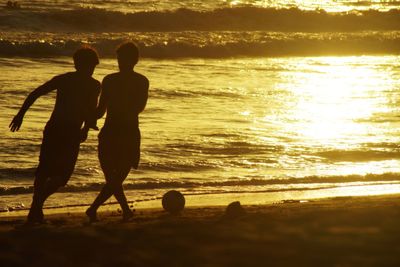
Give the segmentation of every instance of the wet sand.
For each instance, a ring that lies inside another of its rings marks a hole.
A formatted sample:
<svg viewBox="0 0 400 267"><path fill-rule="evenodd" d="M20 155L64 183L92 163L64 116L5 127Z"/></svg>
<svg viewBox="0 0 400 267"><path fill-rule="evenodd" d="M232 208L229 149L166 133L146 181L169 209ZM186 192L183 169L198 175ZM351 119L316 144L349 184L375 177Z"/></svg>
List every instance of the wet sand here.
<svg viewBox="0 0 400 267"><path fill-rule="evenodd" d="M47 216L47 224L31 228L23 226L24 217L0 217L0 266L187 266L400 266L400 195L366 197L344 197L301 202L297 200L265 205L244 206L246 214L233 219L225 216L225 207L189 207L179 216L172 216L159 209L138 209L133 220L126 223L121 222L119 211L108 211L99 214L100 222L89 225L83 213L67 213L51 214Z"/></svg>

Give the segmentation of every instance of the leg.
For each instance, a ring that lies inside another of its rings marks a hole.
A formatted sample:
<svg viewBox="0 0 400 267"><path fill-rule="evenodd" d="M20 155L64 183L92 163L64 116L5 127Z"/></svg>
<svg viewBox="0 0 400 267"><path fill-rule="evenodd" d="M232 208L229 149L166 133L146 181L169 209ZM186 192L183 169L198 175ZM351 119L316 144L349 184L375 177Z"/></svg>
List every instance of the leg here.
<svg viewBox="0 0 400 267"><path fill-rule="evenodd" d="M97 221L97 211L100 206L113 195L114 195L120 205L123 212L123 216L125 220L132 218L133 214L128 205L126 197L123 190L122 184L128 174L130 170L130 166L123 168L126 170L118 172L114 170L108 170L103 164L103 171L105 175L106 179L106 183L96 198L91 206L87 209L86 213L89 218L91 222Z"/></svg>
<svg viewBox="0 0 400 267"><path fill-rule="evenodd" d="M103 141L103 138L101 138L101 132L99 137L98 156L100 163L102 169L106 179L106 183L103 187L94 201L91 205L86 211L86 215L89 217L89 221L92 222L97 221L97 211L100 206L108 199L112 196L113 192L111 187L107 181L112 180L111 175L112 177L112 171L114 168L115 163L113 158L110 156L111 152L109 149L108 143Z"/></svg>
<svg viewBox="0 0 400 267"><path fill-rule="evenodd" d="M98 155L101 167L105 176L106 184L98 195L93 203L86 212L92 222L97 219L96 216L97 209L112 195L114 195L120 205L123 212L123 217L127 219L133 216L133 214L128 205L126 197L123 190L122 184L129 173L132 166L132 163L126 155L125 151L126 147L125 143L119 143L120 139L111 138L101 134L104 132L100 132L99 138Z"/></svg>
<svg viewBox="0 0 400 267"><path fill-rule="evenodd" d="M57 177L52 177L48 179L47 182L43 188L42 196L43 198L43 204L47 199L47 198L56 192L57 192L58 189L66 184L67 183L63 182L64 179Z"/></svg>
<svg viewBox="0 0 400 267"><path fill-rule="evenodd" d="M121 174L117 175L115 171L104 170L104 174L106 177L106 183L90 207L86 210L86 214L92 222L97 220L96 212L97 214L97 209L113 195L114 195L120 205L124 215L124 217L132 217L133 214L129 207L124 191L122 187L122 183L126 177L128 172L125 171L121 179Z"/></svg>
<svg viewBox="0 0 400 267"><path fill-rule="evenodd" d="M86 215L89 217L89 221L92 222L98 221L97 220L97 211L100 206L108 199L113 195L111 194L113 194L111 186L108 184L106 184L102 189L94 201L91 205L86 211Z"/></svg>
<svg viewBox="0 0 400 267"><path fill-rule="evenodd" d="M30 210L28 215L27 222L30 223L39 223L43 222L43 204L45 199L43 195L45 185L48 178L46 176L39 174L37 174L35 178L34 185L34 190L33 197Z"/></svg>
<svg viewBox="0 0 400 267"><path fill-rule="evenodd" d="M44 203L48 197L56 192L60 187L66 184L62 181L66 179L42 176L43 175L37 175L35 179L34 186L34 191L33 198L30 210L28 216L28 222L33 223L42 223L44 215L43 214L43 207Z"/></svg>
<svg viewBox="0 0 400 267"><path fill-rule="evenodd" d="M118 176L114 179L112 183L113 193L114 196L117 200L120 205L123 212L123 220L127 220L133 216L133 213L128 204L123 188L122 184L130 172L131 166L129 162L127 162L121 166L120 165L120 169L118 172Z"/></svg>
<svg viewBox="0 0 400 267"><path fill-rule="evenodd" d="M58 125L48 123L45 128L40 152L39 163L36 172L35 178L33 199L30 211L28 217L28 221L37 222L43 221L43 205L47 198L58 190L60 187L65 185L73 172L79 151L80 137L80 129L67 129L64 127L59 127Z"/></svg>
<svg viewBox="0 0 400 267"><path fill-rule="evenodd" d="M114 195L117 200L119 203L123 212L123 220L129 220L132 216L133 218L133 213L129 206L125 195L123 190L122 183L114 188Z"/></svg>
<svg viewBox="0 0 400 267"><path fill-rule="evenodd" d="M94 201L91 205L86 211L86 214L89 218L90 222L94 222L97 221L97 211L99 207L113 195L113 186L111 182L109 181L113 181L115 175L111 168L113 168L106 165L101 160L101 165L106 179L106 183Z"/></svg>

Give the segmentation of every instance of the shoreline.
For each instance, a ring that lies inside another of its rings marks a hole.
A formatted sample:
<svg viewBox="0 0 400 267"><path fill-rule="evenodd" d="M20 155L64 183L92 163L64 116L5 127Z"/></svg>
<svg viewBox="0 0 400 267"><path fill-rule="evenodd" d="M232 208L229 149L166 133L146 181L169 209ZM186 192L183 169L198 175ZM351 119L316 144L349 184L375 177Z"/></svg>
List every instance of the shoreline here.
<svg viewBox="0 0 400 267"><path fill-rule="evenodd" d="M104 211L99 213L100 222L88 225L83 212L51 214L47 216L48 224L30 228L20 227L25 219L21 217L0 217L0 239L2 243L0 262L6 266L54 266L55 262L61 266L399 266L400 236L400 194L393 195L329 198L305 201L296 201L263 205L243 205L247 214L231 219L225 216L225 206L211 206L189 207L179 216L172 216L158 208L137 209L132 221L121 224L120 215L117 211Z"/></svg>
<svg viewBox="0 0 400 267"><path fill-rule="evenodd" d="M309 201L341 197L374 196L400 195L400 184L391 184L383 184L339 186L331 188L320 188L304 190L270 191L240 192L235 192L195 194L188 194L179 188L176 189L184 194L186 202L185 207L220 206L227 206L230 202L239 201L244 205L266 205L276 203L281 203L287 201ZM58 200L75 199L76 202L76 193L57 192L49 198L44 208L44 214L73 213L79 213L85 211L97 194L96 192L80 193L79 198L80 203L68 203L61 205L54 205ZM129 199L134 199L135 195L135 190L125 190L128 200L128 202L133 209L162 209L161 201L162 195L169 190L166 190L147 199L129 201ZM18 195L19 199L16 203L19 203L16 208L10 206L10 210L4 210L0 212L0 219L10 217L26 216L29 210L32 194ZM120 206L112 196L98 211L116 211Z"/></svg>
<svg viewBox="0 0 400 267"><path fill-rule="evenodd" d="M226 194L213 194L214 198L204 200L211 195L202 195L202 198L192 202L193 198L199 197L195 195L185 196L185 205L183 213L188 210L214 209L224 213L227 206L233 202L239 201L243 207L252 208L256 207L261 208L277 206L310 205L318 203L323 206L334 202L340 203L341 201L348 202L368 202L372 201L387 202L398 199L400 208L400 193L388 194L366 195L356 195L330 196L311 198L302 198L297 196L285 199L283 198L272 200L266 200L250 201L263 193L251 193L243 197L244 193L237 193L233 194L230 193ZM50 207L44 208L45 215L53 218L57 218L61 216L69 216L86 218L85 212L89 204L76 205L63 207ZM169 214L162 209L161 198L143 202L128 202L135 213L152 213L152 212ZM26 217L29 210L29 207L23 209L0 213L0 224L16 220L20 221ZM105 217L109 216L113 217L121 212L118 202L113 201L103 204L98 211L99 215ZM221 200L222 197L227 201L217 204L216 200Z"/></svg>

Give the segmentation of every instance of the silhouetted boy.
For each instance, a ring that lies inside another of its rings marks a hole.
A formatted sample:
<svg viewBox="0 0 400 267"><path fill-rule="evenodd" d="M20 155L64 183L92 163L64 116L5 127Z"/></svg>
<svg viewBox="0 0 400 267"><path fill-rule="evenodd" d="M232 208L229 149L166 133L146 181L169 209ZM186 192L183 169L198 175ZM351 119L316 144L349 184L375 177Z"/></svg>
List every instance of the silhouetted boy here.
<svg viewBox="0 0 400 267"><path fill-rule="evenodd" d="M68 181L74 169L78 154L80 143L86 140L89 128L96 128L96 112L97 102L100 91L100 82L91 77L96 66L99 62L97 54L94 49L88 47L84 47L77 50L73 56L76 71L63 74L56 76L30 93L18 113L14 118L9 126L12 132L18 131L22 123L24 115L29 108L39 97L57 89L56 101L53 112L45 127L43 134L43 139L40 152L39 163L35 175L33 200L31 206L28 216L28 223L43 223L43 205L46 199L52 194L56 192L58 188L65 185Z"/></svg>
<svg viewBox="0 0 400 267"><path fill-rule="evenodd" d="M132 70L139 60L139 54L138 49L135 44L129 42L121 45L117 50L117 58L120 71L106 76L102 83L102 89L98 109L98 118L100 118L107 112L105 123L99 134L99 143L98 152L100 163L106 179L106 183L92 205L86 212L91 222L96 220L97 209L113 194L121 206L124 220L131 218L133 214L128 205L123 189L122 184L132 168L137 168L140 156L140 136L138 114L143 111L147 103L149 83L148 78Z"/></svg>

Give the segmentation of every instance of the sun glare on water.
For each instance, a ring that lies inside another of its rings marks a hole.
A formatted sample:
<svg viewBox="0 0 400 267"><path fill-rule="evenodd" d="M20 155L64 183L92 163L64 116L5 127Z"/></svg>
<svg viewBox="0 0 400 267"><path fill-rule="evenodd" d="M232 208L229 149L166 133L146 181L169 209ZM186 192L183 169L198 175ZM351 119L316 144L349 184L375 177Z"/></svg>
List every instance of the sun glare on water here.
<svg viewBox="0 0 400 267"><path fill-rule="evenodd" d="M396 172L399 166L398 160L393 157L394 150L384 144L394 144L398 142L397 121L392 119L397 113L395 103L397 78L395 73L388 68L392 59L386 59L375 57L318 57L310 58L276 59L282 69L278 77L269 77L274 81L272 91L264 96L260 92L258 99L264 103L264 113L250 112L246 109L242 110L241 116L254 117L253 131L260 145L279 145L284 151L279 158L279 167L285 168L285 172L295 176L320 175L341 175Z"/></svg>
<svg viewBox="0 0 400 267"><path fill-rule="evenodd" d="M376 94L377 90L381 90L382 84L382 80L380 74L376 72L373 66L367 65L364 66L360 65L349 64L345 58L324 58L320 65L308 73L303 73L301 77L293 77L301 82L293 89L293 93L297 96L297 101L290 118L293 122L290 126L292 131L296 132L303 139L318 145L329 145L340 146L344 144L350 146L353 142L354 136L364 137L368 137L369 125L361 122L368 119L381 108L379 98L371 97L371 94Z"/></svg>

